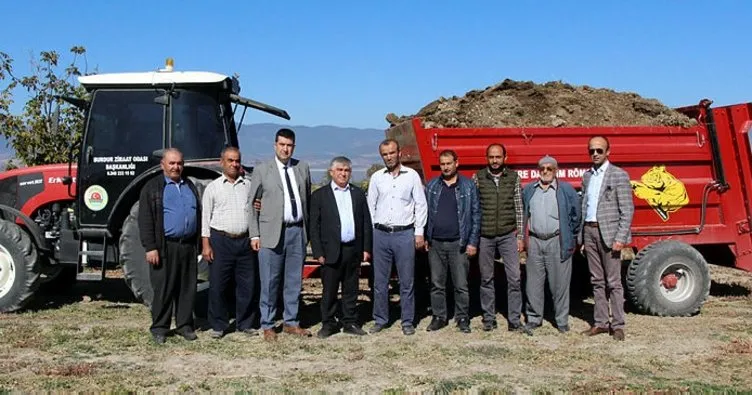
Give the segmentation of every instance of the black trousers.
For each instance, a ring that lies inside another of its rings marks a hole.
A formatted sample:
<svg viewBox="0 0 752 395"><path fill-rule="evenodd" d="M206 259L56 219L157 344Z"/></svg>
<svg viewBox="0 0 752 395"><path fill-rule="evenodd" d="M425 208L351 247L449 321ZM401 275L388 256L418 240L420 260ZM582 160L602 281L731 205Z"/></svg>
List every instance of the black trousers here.
<svg viewBox="0 0 752 395"><path fill-rule="evenodd" d="M228 287L234 280L235 286L235 308L236 330L243 330L250 329L258 318L259 310L257 291L258 261L257 254L251 250L249 237L245 237L232 239L213 230L211 230L210 241L214 255L214 260L210 265L210 281L208 319L212 330L225 332L229 325L229 320L226 296Z"/></svg>
<svg viewBox="0 0 752 395"><path fill-rule="evenodd" d="M183 243L166 241L166 256L160 258L160 263L155 266L150 264L150 278L152 287L154 291L154 299L151 307L152 325L150 329L153 334L165 335L169 330L174 310L176 327L178 331L187 330L193 330L193 309L195 300L197 283L197 248L193 241Z"/></svg>
<svg viewBox="0 0 752 395"><path fill-rule="evenodd" d="M357 318L356 306L359 283L359 269L362 258L357 252L354 246L350 244L341 244L339 260L333 264L328 263L321 266L322 294L321 306L322 326L333 328L337 327L336 315L337 311L337 295L341 283L342 289L342 313L341 322L345 325L356 324Z"/></svg>

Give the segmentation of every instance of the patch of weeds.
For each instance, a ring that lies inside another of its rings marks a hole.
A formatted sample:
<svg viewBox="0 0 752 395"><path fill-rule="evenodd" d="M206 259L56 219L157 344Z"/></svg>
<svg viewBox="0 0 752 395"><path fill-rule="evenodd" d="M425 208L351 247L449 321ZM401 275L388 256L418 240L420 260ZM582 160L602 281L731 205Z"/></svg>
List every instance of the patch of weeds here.
<svg viewBox="0 0 752 395"><path fill-rule="evenodd" d="M498 375L486 372L475 372L471 377L474 381L482 383L496 383L500 382L500 377L499 379Z"/></svg>
<svg viewBox="0 0 752 395"><path fill-rule="evenodd" d="M654 376L652 370L646 367L638 365L631 363L624 363L619 366L629 377L638 378L651 378Z"/></svg>
<svg viewBox="0 0 752 395"><path fill-rule="evenodd" d="M447 379L441 380L434 385L433 391L436 393L446 394L451 393L458 391L462 391L470 389L474 384L473 379L466 377L457 377L459 378Z"/></svg>
<svg viewBox="0 0 752 395"><path fill-rule="evenodd" d="M393 388L389 388L385 389L382 393L384 395L401 395L406 393L407 392L406 388L401 386L402 387Z"/></svg>
<svg viewBox="0 0 752 395"><path fill-rule="evenodd" d="M90 376L94 374L96 370L94 364L90 363L78 363L74 364L67 364L50 368L42 372L41 374L49 376L74 377Z"/></svg>
<svg viewBox="0 0 752 395"><path fill-rule="evenodd" d="M466 348L472 353L485 357L494 358L504 358L508 357L513 354L513 351L507 347L496 345L473 345Z"/></svg>
<svg viewBox="0 0 752 395"><path fill-rule="evenodd" d="M348 382L354 380L351 374L336 372L332 373L320 372L312 373L306 372L302 372L295 375L295 380L302 384L307 388L310 388L309 385L331 384L335 383Z"/></svg>

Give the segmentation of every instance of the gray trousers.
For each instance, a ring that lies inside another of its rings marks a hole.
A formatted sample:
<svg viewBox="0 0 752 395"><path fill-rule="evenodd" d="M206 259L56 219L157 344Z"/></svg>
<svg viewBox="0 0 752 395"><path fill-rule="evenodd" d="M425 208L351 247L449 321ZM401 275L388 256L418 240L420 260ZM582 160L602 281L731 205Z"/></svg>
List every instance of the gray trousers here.
<svg viewBox="0 0 752 395"><path fill-rule="evenodd" d="M446 320L447 316L446 292L447 271L451 272L452 282L454 286L455 312L454 317L456 321L469 318L469 300L468 283L469 263L467 255L460 251L459 241L432 241L428 252L431 280L431 304L433 316Z"/></svg>
<svg viewBox="0 0 752 395"><path fill-rule="evenodd" d="M282 239L277 247L273 249L267 248L260 248L259 255L260 299L261 325L262 329L269 329L274 326L275 320L280 281L284 275L283 301L284 305L283 319L285 325L298 326L299 299L302 287L302 270L305 257L303 239L303 226L291 226L283 229Z"/></svg>
<svg viewBox="0 0 752 395"><path fill-rule="evenodd" d="M392 233L374 229L373 234L373 254L374 288L373 317L376 325L386 326L389 320L389 307L388 294L392 263L396 265L400 288L401 326L413 325L415 311L414 290L415 255L415 243L414 230L410 229Z"/></svg>
<svg viewBox="0 0 752 395"><path fill-rule="evenodd" d="M609 328L609 302L612 318L610 325L611 329L623 329L625 325L624 296L621 278L621 261L620 252L614 251L602 241L599 229L595 227L584 226L584 244L590 272L595 304L594 309L594 326L601 328Z"/></svg>
<svg viewBox="0 0 752 395"><path fill-rule="evenodd" d="M556 324L558 328L568 327L568 322L570 299L570 286L572 267L572 257L562 263L560 252L560 236L546 240L542 240L531 236L528 245L528 257L526 263L526 286L527 306L526 310L527 322L534 325L541 325L543 316L545 292L544 286L547 279L553 300Z"/></svg>
<svg viewBox="0 0 752 395"><path fill-rule="evenodd" d="M492 238L481 237L479 245L479 266L481 278L480 295L481 306L483 311L483 322L496 321L495 289L494 276L495 266L494 255L498 251L503 261L507 280L507 299L508 305L507 318L510 325L519 325L522 307L522 299L520 281L520 274L519 253L517 249L517 240L514 231L505 235Z"/></svg>

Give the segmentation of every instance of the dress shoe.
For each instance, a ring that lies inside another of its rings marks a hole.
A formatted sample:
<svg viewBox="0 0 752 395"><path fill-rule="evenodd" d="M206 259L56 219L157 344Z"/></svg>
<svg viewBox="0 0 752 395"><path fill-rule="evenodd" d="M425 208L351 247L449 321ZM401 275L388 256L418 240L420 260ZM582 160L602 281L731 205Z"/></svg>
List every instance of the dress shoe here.
<svg viewBox="0 0 752 395"><path fill-rule="evenodd" d="M216 330L212 330L209 332L209 336L213 339L220 339L224 336L224 332L222 331Z"/></svg>
<svg viewBox="0 0 752 395"><path fill-rule="evenodd" d="M457 326L460 332L465 333L471 333L470 322L468 319L464 318L462 319L461 319L457 322Z"/></svg>
<svg viewBox="0 0 752 395"><path fill-rule="evenodd" d="M509 323L508 326L508 331L511 332L524 332L524 326L519 323Z"/></svg>
<svg viewBox="0 0 752 395"><path fill-rule="evenodd" d="M283 330L284 333L295 335L303 337L311 337L312 333L308 330L302 328L298 326L292 326L284 325Z"/></svg>
<svg viewBox="0 0 752 395"><path fill-rule="evenodd" d="M558 326L558 329L559 333L564 334L569 332L570 330L569 326L567 325L561 325L563 326Z"/></svg>
<svg viewBox="0 0 752 395"><path fill-rule="evenodd" d="M446 326L447 326L447 321L438 317L434 316L431 321L426 330L429 331L436 331Z"/></svg>
<svg viewBox="0 0 752 395"><path fill-rule="evenodd" d="M352 335L363 336L368 334L359 326L355 324L345 324L343 328L343 332Z"/></svg>
<svg viewBox="0 0 752 395"><path fill-rule="evenodd" d="M329 337L339 332L339 330L337 327L336 329L329 326L322 326L322 327L317 333L317 337L321 339L324 339Z"/></svg>
<svg viewBox="0 0 752 395"><path fill-rule="evenodd" d="M595 326L592 327L582 332L585 335L589 336L593 336L605 333L609 333L609 329L607 328L603 328Z"/></svg>
<svg viewBox="0 0 752 395"><path fill-rule="evenodd" d="M407 324L402 326L402 330L403 334L407 336L413 335L417 332L416 331L413 325L409 324Z"/></svg>
<svg viewBox="0 0 752 395"><path fill-rule="evenodd" d="M486 331L491 331L497 328L498 326L496 319L491 321L483 321L483 330Z"/></svg>
<svg viewBox="0 0 752 395"><path fill-rule="evenodd" d="M625 334L623 330L624 329L614 329L613 334L613 338L618 341L624 341L625 339Z"/></svg>
<svg viewBox="0 0 752 395"><path fill-rule="evenodd" d="M263 337L265 341L271 342L275 342L277 339L277 335L276 331L272 328L268 329L264 329L263 332Z"/></svg>
<svg viewBox="0 0 752 395"><path fill-rule="evenodd" d="M185 339L189 341L193 341L198 339L198 338L195 332L191 329L186 329L184 330L176 331L177 334L181 336Z"/></svg>
<svg viewBox="0 0 752 395"><path fill-rule="evenodd" d="M259 330L252 328L245 328L247 329L242 329L237 332L239 332L251 337L260 335L259 334Z"/></svg>
<svg viewBox="0 0 752 395"><path fill-rule="evenodd" d="M162 345L166 343L166 336L162 334L153 334L152 337L155 344Z"/></svg>
<svg viewBox="0 0 752 395"><path fill-rule="evenodd" d="M385 326L377 324L375 324L369 329L369 333L371 334L375 334L380 332L384 330L385 328Z"/></svg>
<svg viewBox="0 0 752 395"><path fill-rule="evenodd" d="M533 331L541 326L540 322L539 324L533 323L527 323L522 327L521 331L527 335L529 336L533 336Z"/></svg>

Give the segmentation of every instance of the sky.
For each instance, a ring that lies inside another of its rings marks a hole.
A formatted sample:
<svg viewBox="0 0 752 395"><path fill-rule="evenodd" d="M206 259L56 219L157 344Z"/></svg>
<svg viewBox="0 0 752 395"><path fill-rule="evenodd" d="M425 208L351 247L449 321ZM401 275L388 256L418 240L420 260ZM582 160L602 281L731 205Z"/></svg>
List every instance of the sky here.
<svg viewBox="0 0 752 395"><path fill-rule="evenodd" d="M3 2L0 49L15 58L15 74L27 73L30 55L45 50L64 52L76 44L87 48L88 69L109 72L151 71L163 67L166 56L174 58L176 70L198 70L240 75L242 95L288 110L292 118L289 122L258 112L246 113L245 123L272 122L311 126L324 125L385 129L388 125L384 119L386 113L413 114L431 101L496 84L506 78L538 82L555 80L637 93L673 107L696 104L701 98L710 98L716 106L752 101L752 74L748 24L752 3L748 1L581 1L386 1L250 1L228 2L190 1L25 1Z"/></svg>

